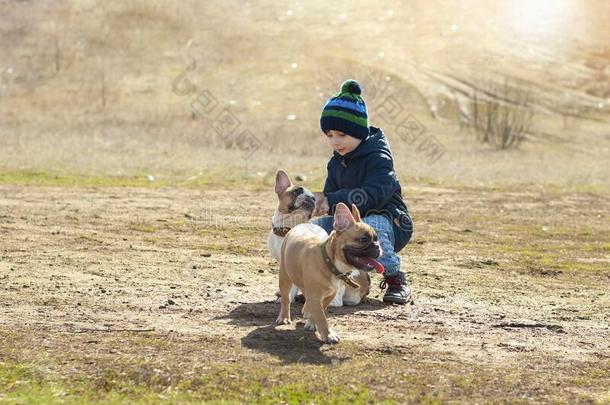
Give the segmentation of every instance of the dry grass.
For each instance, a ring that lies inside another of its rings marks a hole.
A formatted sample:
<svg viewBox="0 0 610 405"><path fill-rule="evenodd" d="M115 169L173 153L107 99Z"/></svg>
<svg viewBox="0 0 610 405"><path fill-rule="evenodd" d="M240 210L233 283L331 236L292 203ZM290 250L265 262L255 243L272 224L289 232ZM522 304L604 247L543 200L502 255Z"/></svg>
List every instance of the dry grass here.
<svg viewBox="0 0 610 405"><path fill-rule="evenodd" d="M475 89L471 105L472 116L471 123L481 142L489 145L499 150L518 148L531 130L533 114L531 97L527 90L518 87L506 79L502 86L492 85L482 89Z"/></svg>
<svg viewBox="0 0 610 405"><path fill-rule="evenodd" d="M481 42L481 29L500 17L475 1L436 13L415 4L397 6L393 3L359 4L342 8L322 3L290 8L268 3L233 8L229 3L176 3L140 1L124 5L88 2L37 5L10 1L6 5L7 18L0 22L1 89L0 170L25 170L131 176L152 170L158 178L186 174L187 179L213 166L271 173L289 156L296 155L308 169L323 167L328 151L318 129L319 111L324 101L347 76L363 81L372 123L383 127L391 141L399 175L432 178L441 182L488 183L550 182L560 184L607 183L601 162L605 160L609 145L606 101L600 89L608 75L603 68L607 55L596 46L596 30L563 45L563 54L535 46L520 38L522 49L532 49L539 61L525 63L526 55L512 52L515 46L503 44L504 34L494 33ZM459 122L468 107L464 97L483 76L493 82L504 76L516 77L527 86L537 109L530 142L518 152L499 156L479 146ZM191 105L206 92L213 100L201 114L193 114ZM193 85L188 92L172 93L172 85L181 75ZM217 118L227 109L237 124L219 128ZM459 24L456 33L451 35L452 16L467 13L472 19ZM571 51L578 40L588 44L579 54ZM234 142L248 129L251 142ZM226 146L238 145L237 150L226 152ZM514 167L526 168L516 177ZM605 4L596 2L601 15ZM582 95L581 85L591 90ZM481 48L494 50L482 55ZM413 129L413 118L421 127ZM570 160L570 171L562 163ZM367 31L366 41L358 34Z"/></svg>

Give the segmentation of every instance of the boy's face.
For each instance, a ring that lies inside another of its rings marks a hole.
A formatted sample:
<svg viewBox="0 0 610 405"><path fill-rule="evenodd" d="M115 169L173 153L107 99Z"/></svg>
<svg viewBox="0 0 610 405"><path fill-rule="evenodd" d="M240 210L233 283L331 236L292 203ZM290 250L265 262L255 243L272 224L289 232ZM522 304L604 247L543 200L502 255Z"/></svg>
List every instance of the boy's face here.
<svg viewBox="0 0 610 405"><path fill-rule="evenodd" d="M329 141L330 146L338 153L342 156L352 151L360 144L361 140L346 134L340 131L334 130L329 130L326 134Z"/></svg>

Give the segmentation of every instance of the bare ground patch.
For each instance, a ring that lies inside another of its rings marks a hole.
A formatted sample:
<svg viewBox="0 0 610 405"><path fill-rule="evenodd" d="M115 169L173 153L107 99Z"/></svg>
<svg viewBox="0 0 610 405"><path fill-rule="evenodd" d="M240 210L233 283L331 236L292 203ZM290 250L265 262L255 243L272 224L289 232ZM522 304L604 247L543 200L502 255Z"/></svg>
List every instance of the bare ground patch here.
<svg viewBox="0 0 610 405"><path fill-rule="evenodd" d="M162 399L169 388L188 392L196 399L241 401L287 398L282 385L331 398L367 401L475 400L588 402L608 400L610 380L609 313L610 254L609 203L608 195L537 190L412 187L406 192L415 222L415 238L401 255L415 294L415 304L404 307L383 305L377 287L361 306L330 310L330 320L344 340L337 346L320 345L299 323L279 328L272 325L280 306L275 301L277 264L266 253L265 240L274 201L271 192L213 190L126 188L83 188L0 186L0 363L26 365L39 371L42 380L92 383L97 396L117 387L125 391L125 382L148 387ZM16 388L13 381L3 387L7 399ZM293 309L298 321L300 306Z"/></svg>

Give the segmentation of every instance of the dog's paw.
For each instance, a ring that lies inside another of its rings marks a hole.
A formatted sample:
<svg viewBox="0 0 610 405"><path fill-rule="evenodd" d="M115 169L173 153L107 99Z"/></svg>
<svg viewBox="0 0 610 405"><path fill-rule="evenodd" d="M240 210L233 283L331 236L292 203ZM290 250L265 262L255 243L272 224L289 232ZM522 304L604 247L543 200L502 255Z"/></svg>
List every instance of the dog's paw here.
<svg viewBox="0 0 610 405"><path fill-rule="evenodd" d="M287 325L291 323L291 321L290 317L285 317L279 316L276 321L276 324L281 325Z"/></svg>
<svg viewBox="0 0 610 405"><path fill-rule="evenodd" d="M345 297L343 301L343 304L346 306L353 306L357 305L361 303L361 301L360 297L350 298Z"/></svg>
<svg viewBox="0 0 610 405"><path fill-rule="evenodd" d="M315 324L309 320L306 320L304 326L304 330L313 331L315 331Z"/></svg>
<svg viewBox="0 0 610 405"><path fill-rule="evenodd" d="M339 299L340 300L335 299L327 306L331 307L335 307L335 308L339 307L343 307L344 305L344 304L343 300Z"/></svg>
<svg viewBox="0 0 610 405"><path fill-rule="evenodd" d="M339 343L340 339L339 335L333 330L330 330L328 335L326 339L325 338L325 343L332 344L334 344Z"/></svg>

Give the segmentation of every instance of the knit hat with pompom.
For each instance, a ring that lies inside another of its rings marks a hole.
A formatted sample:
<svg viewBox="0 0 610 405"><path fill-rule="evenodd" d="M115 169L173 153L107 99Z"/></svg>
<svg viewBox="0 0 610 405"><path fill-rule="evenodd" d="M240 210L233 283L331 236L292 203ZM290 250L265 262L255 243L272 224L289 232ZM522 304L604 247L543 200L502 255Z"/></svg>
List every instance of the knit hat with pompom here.
<svg viewBox="0 0 610 405"><path fill-rule="evenodd" d="M359 139L363 140L367 138L369 134L368 114L366 105L361 96L362 92L360 84L354 80L347 80L341 86L340 92L329 99L323 107L320 122L322 131L326 133L330 130L337 130Z"/></svg>

